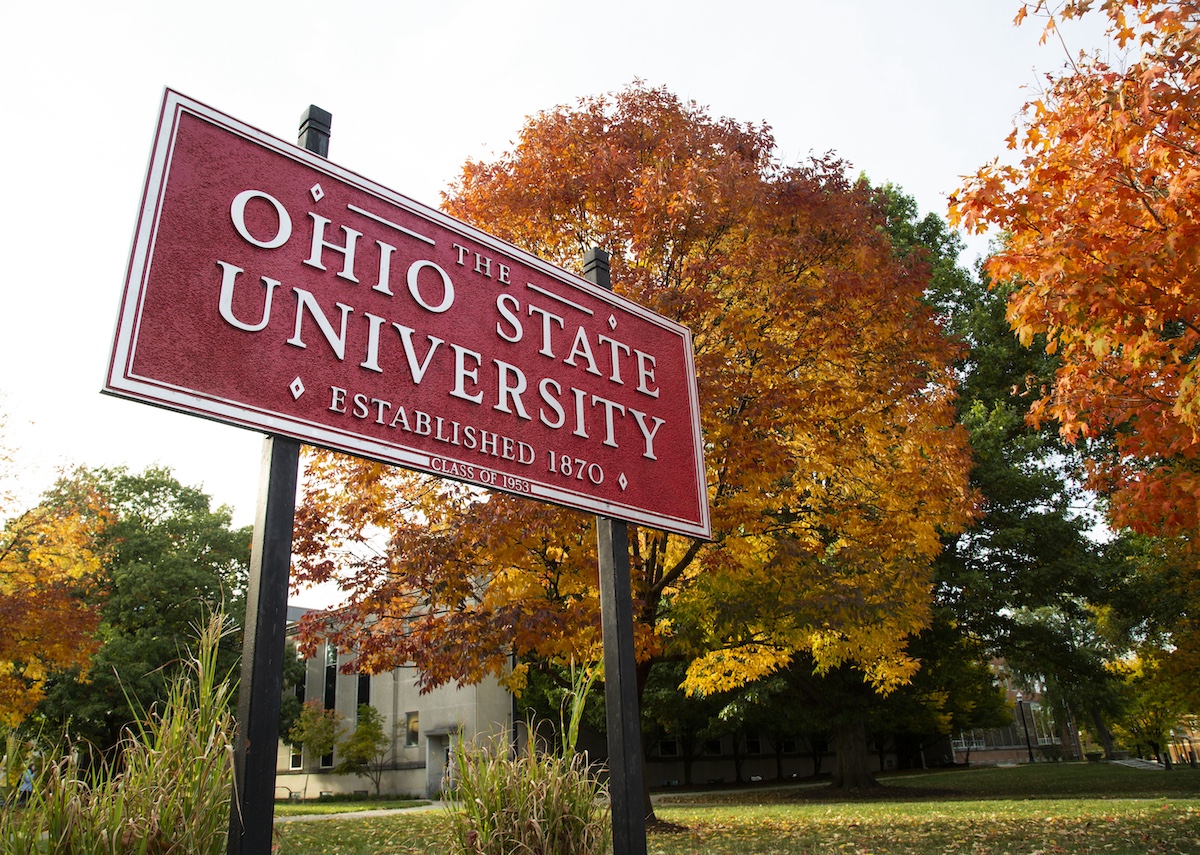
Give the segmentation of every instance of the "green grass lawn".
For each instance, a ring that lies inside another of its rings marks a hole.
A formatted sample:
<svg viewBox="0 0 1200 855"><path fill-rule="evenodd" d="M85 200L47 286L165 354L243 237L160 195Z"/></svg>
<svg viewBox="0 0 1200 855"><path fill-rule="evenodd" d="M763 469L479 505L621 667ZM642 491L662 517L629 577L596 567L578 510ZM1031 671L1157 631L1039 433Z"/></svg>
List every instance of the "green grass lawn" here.
<svg viewBox="0 0 1200 855"><path fill-rule="evenodd" d="M1114 853L1121 855L1200 852L1200 771L1184 768L1169 772L1136 770L1102 764L1049 764L1011 768L967 770L891 777L883 790L847 799L820 787L757 788L736 792L677 794L661 797L655 811L662 826L650 829L649 855L795 855L813 853L865 853L1057 855L1061 853ZM281 823L277 827L281 855L389 855L446 852L447 822L444 811L351 819L334 819Z"/></svg>

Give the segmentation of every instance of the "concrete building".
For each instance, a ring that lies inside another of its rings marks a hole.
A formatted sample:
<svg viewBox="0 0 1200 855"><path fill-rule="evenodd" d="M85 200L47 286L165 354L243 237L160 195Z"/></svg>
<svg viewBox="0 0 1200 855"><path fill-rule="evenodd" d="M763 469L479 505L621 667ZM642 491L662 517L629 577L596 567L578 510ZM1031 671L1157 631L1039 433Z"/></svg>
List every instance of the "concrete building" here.
<svg viewBox="0 0 1200 855"><path fill-rule="evenodd" d="M423 695L418 691L415 668L408 666L377 675L342 673L340 667L348 657L326 643L317 656L307 660L304 684L296 688L303 701L319 701L324 708L340 711L347 735L353 730L359 705L371 704L382 716L385 733L391 736L391 748L383 765L380 792L432 798L439 795L452 778L455 749L460 741L512 733L513 696L492 678L473 686L445 686ZM323 794L342 794L373 791L373 784L368 778L332 772L340 760L336 751L323 757L280 742L276 780L276 798L316 798ZM297 621L305 610L289 608L289 621Z"/></svg>

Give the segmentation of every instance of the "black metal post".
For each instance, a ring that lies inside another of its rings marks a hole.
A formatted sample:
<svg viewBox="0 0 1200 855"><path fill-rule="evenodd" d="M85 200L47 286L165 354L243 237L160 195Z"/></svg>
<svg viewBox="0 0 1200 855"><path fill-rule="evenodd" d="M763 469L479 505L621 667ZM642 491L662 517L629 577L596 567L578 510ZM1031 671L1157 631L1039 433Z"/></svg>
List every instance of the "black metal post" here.
<svg viewBox="0 0 1200 855"><path fill-rule="evenodd" d="M1027 747L1029 762L1034 763L1035 761L1030 738L1028 725L1023 705L1022 697L1018 697L1017 702L1019 712L1024 730L1025 739Z"/></svg>
<svg viewBox="0 0 1200 855"><path fill-rule="evenodd" d="M285 644L287 599L300 445L299 441L270 435L264 441L263 466L251 561L238 705L238 729L235 747L235 791L232 805L227 852L231 855L267 855L271 850L273 827L274 790L278 745L278 730Z"/></svg>
<svg viewBox="0 0 1200 855"><path fill-rule="evenodd" d="M596 516L604 666L607 736L609 759L609 777L614 855L646 855L647 843L643 802L643 777L639 707L634 639L627 522L602 516ZM609 255L601 249L593 248L584 257L584 276L592 283L611 290Z"/></svg>
<svg viewBox="0 0 1200 855"><path fill-rule="evenodd" d="M310 106L302 115L299 130L298 145L322 157L328 157L329 144L332 114L314 105Z"/></svg>
<svg viewBox="0 0 1200 855"><path fill-rule="evenodd" d="M235 745L235 781L227 846L227 855L269 855L272 845L274 796L279 734L278 730L286 637L287 601L299 462L300 442L290 438L269 435L263 443L263 465L252 548L238 704L238 728ZM322 156L327 156L331 114L312 105L302 114L299 145Z"/></svg>

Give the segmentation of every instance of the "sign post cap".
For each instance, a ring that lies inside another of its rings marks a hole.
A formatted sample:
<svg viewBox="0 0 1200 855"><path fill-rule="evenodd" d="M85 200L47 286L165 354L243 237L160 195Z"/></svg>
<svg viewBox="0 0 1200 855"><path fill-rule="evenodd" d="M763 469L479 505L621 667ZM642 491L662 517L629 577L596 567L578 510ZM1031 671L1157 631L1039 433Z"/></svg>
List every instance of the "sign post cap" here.
<svg viewBox="0 0 1200 855"><path fill-rule="evenodd" d="M300 120L299 135L299 145L324 157L328 157L328 147L331 130L332 114L316 105L310 105L303 113Z"/></svg>

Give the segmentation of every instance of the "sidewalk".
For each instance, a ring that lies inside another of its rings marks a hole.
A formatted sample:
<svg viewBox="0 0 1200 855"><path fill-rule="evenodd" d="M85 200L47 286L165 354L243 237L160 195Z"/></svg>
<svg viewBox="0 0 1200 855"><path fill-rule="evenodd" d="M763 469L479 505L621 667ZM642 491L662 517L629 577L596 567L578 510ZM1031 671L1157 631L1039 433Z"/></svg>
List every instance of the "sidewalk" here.
<svg viewBox="0 0 1200 855"><path fill-rule="evenodd" d="M338 819L349 819L379 816L386 816L405 813L416 813L440 810L444 807L444 803L440 801L435 801L428 804L405 808L353 811L281 816L277 814L274 818L274 823L282 823L298 821L314 821Z"/></svg>
<svg viewBox="0 0 1200 855"><path fill-rule="evenodd" d="M1159 763L1141 759L1134 758L1128 759L1111 761L1113 765L1120 765L1132 768L1151 770L1165 770L1165 767Z"/></svg>

